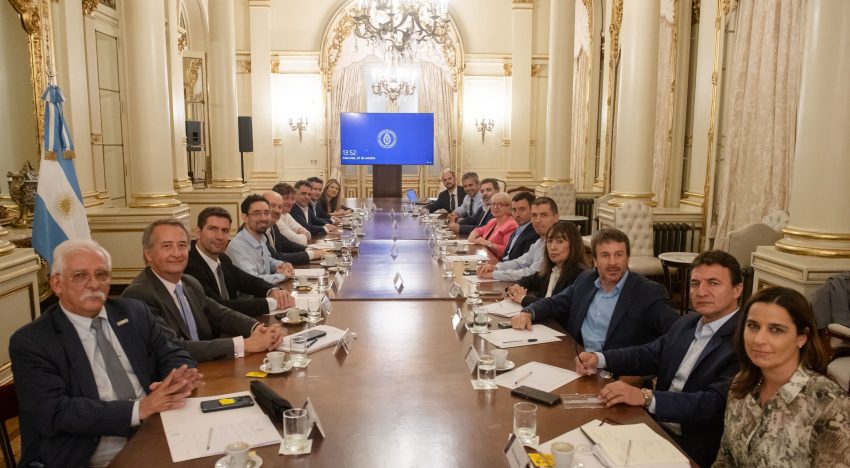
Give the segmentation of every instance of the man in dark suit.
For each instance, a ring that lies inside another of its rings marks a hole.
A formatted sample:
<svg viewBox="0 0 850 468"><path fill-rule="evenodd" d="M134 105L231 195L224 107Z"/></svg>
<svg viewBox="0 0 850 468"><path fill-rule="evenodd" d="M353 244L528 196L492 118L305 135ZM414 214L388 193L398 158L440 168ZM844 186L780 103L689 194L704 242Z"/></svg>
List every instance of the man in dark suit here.
<svg viewBox="0 0 850 468"><path fill-rule="evenodd" d="M676 311L671 308L666 291L662 286L636 273L627 271L630 249L628 236L621 231L614 229L601 229L592 240L591 247L596 269L583 272L571 286L554 296L537 301L512 318L512 327L522 329L531 329L531 321L540 321L555 317L570 335L590 351L603 351L648 343L666 333L678 318Z"/></svg>
<svg viewBox="0 0 850 468"><path fill-rule="evenodd" d="M136 427L150 416L166 410L183 406L188 395L202 384L203 375L197 371L195 360L168 337L174 335L163 329L142 303L134 300L107 300L111 276L111 261L108 252L92 240L68 240L55 249L50 284L60 302L45 310L39 318L18 330L11 338L9 348L19 404L22 453L20 466L78 467L105 466L118 454Z"/></svg>
<svg viewBox="0 0 850 468"><path fill-rule="evenodd" d="M494 194L500 191L498 180L494 178L486 178L481 181L480 186L480 192L482 199L482 205L470 216L458 219L457 222L448 224L448 228L454 232L460 234L467 235L477 228L483 226L493 218L490 208L490 200Z"/></svg>
<svg viewBox="0 0 850 468"><path fill-rule="evenodd" d="M319 219L315 215L311 207L311 184L306 180L300 180L295 183L296 196L295 197L296 204L291 209L290 214L299 224L310 232L312 236L321 235L332 232L338 231L339 227Z"/></svg>
<svg viewBox="0 0 850 468"><path fill-rule="evenodd" d="M339 219L332 216L328 213L325 210L318 201L320 199L324 183L321 178L314 176L307 179L310 184L311 189L310 194L310 204L309 209L312 211L315 218L327 224L339 225L340 221Z"/></svg>
<svg viewBox="0 0 850 468"><path fill-rule="evenodd" d="M121 296L138 299L145 303L164 325L176 334L178 343L185 347L194 358L200 361L241 357L249 353L275 350L285 334L280 325L264 326L253 319L220 304L205 295L203 287L193 276L183 274L187 264L190 244L188 229L178 220L169 218L156 221L145 229L142 239L145 262L149 265L129 285Z"/></svg>
<svg viewBox="0 0 850 468"><path fill-rule="evenodd" d="M518 226L510 238L502 259L504 261L513 260L520 257L528 251L532 244L539 239L539 235L531 225L531 206L535 199L535 196L529 192L521 191L513 196L511 204L511 213Z"/></svg>
<svg viewBox="0 0 850 468"><path fill-rule="evenodd" d="M207 207L199 213L195 231L196 241L192 243L188 256L188 262L184 273L192 276L202 284L205 294L220 304L253 317L265 314L294 305L294 300L288 292L275 287L262 279L247 273L235 266L232 261L224 252L230 238L231 216L226 210L220 207Z"/></svg>
<svg viewBox="0 0 850 468"><path fill-rule="evenodd" d="M444 210L448 213L452 213L462 204L465 197L465 193L462 188L456 184L456 175L449 169L445 169L441 176L442 182L446 189L438 194L437 200L433 201L422 208L423 213L425 211L432 213L439 210Z"/></svg>
<svg viewBox="0 0 850 468"><path fill-rule="evenodd" d="M278 223L283 213L283 197L278 193L274 191L266 191L261 196L268 202L271 214L271 222L268 229L265 234L268 240L268 246L273 258L296 265L305 265L309 264L311 260L324 258L325 252L317 249L307 248L286 238L280 229Z"/></svg>
<svg viewBox="0 0 850 468"><path fill-rule="evenodd" d="M691 302L696 312L681 319L666 334L652 342L644 345L596 353L581 353L577 358L577 372L586 375L595 373L597 368L606 368L619 375L657 375L655 390L637 388L622 382L611 383L602 389L599 396L610 406L621 403L633 406L644 406L700 466L709 466L714 462L723 432L726 401L731 380L740 368L732 343L737 324L738 300L743 289L741 269L737 261L728 253L715 250L700 254L693 262L690 283Z"/></svg>

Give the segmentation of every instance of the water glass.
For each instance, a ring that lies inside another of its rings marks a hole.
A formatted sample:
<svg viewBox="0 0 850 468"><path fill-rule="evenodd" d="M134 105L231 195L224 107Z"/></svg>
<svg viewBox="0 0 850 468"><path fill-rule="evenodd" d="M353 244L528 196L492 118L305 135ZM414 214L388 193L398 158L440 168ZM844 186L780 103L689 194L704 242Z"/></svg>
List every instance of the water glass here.
<svg viewBox="0 0 850 468"><path fill-rule="evenodd" d="M297 453L301 451L306 443L308 434L308 423L307 410L300 408L294 408L283 411L283 418L284 442L284 451L291 453Z"/></svg>
<svg viewBox="0 0 850 468"><path fill-rule="evenodd" d="M316 323L320 321L322 317L322 314L320 308L320 302L321 304L320 296L312 295L307 297L308 312L307 323Z"/></svg>
<svg viewBox="0 0 850 468"><path fill-rule="evenodd" d="M482 303L479 290L478 283L474 282L469 282L467 288L467 303L472 304L478 304Z"/></svg>
<svg viewBox="0 0 850 468"><path fill-rule="evenodd" d="M514 405L513 427L514 433L520 440L524 444L533 444L536 436L537 422L537 405L527 402L521 402Z"/></svg>
<svg viewBox="0 0 850 468"><path fill-rule="evenodd" d="M329 277L327 271L323 271L318 277L318 291L327 291L329 288Z"/></svg>
<svg viewBox="0 0 850 468"><path fill-rule="evenodd" d="M290 340L290 356L293 366L303 366L307 360L307 339L303 334L301 335L293 336Z"/></svg>
<svg viewBox="0 0 850 468"><path fill-rule="evenodd" d="M474 329L477 331L483 331L487 330L488 326L489 318L488 314L484 311L480 309L476 309L474 312Z"/></svg>
<svg viewBox="0 0 850 468"><path fill-rule="evenodd" d="M344 247L341 252L341 256L342 260L341 261L342 265L347 267L352 265L352 256L351 249L347 247Z"/></svg>
<svg viewBox="0 0 850 468"><path fill-rule="evenodd" d="M495 358L492 355L486 354L480 356L478 362L478 367L477 371L478 383L481 387L489 389L495 389L497 387L494 381L496 374Z"/></svg>
<svg viewBox="0 0 850 468"><path fill-rule="evenodd" d="M443 271L442 276L444 278L453 278L455 277L453 269L453 262L449 261L445 256L442 259L442 267Z"/></svg>

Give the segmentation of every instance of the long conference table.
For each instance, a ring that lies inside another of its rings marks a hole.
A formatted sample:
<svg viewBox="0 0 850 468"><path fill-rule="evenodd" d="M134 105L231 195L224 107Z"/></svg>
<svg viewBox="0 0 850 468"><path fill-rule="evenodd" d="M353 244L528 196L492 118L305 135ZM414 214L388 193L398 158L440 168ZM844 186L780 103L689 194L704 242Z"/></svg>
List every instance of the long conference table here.
<svg viewBox="0 0 850 468"><path fill-rule="evenodd" d="M364 224L365 235L341 286L333 289L333 311L324 323L358 333L350 355L328 348L311 353L309 367L262 378L267 385L298 407L309 397L318 412L327 438L314 441L311 455L278 456L279 445L254 448L265 466L308 467L507 467L503 449L512 430L513 404L522 401L503 388L486 391L473 390L463 356L471 345L482 355L494 346L462 327L453 328L451 316L459 308L469 311L463 298L452 299L448 292L453 280L442 278L440 265L433 259L426 230L413 216L400 214L401 200L378 199L374 202L382 209ZM538 405L538 434L542 443L593 420L608 418L619 423L646 423L669 441L669 437L642 408L620 405L610 408L568 409L559 404L551 407ZM110 467L166 466L211 467L220 455L173 464L161 421L158 415L144 422ZM206 384L192 396L203 397L248 390L252 379L244 375L259 368L265 354L257 353L238 359L200 363ZM575 341L567 335L561 341L509 349L508 359L519 365L534 361L574 370ZM595 393L607 382L600 376L579 378L552 393ZM398 213L398 257L391 258L391 209ZM399 292L392 282L397 272L402 276L405 285ZM483 283L482 289L503 289L508 283ZM300 327L286 327L290 333L301 331ZM562 330L555 321L546 325Z"/></svg>

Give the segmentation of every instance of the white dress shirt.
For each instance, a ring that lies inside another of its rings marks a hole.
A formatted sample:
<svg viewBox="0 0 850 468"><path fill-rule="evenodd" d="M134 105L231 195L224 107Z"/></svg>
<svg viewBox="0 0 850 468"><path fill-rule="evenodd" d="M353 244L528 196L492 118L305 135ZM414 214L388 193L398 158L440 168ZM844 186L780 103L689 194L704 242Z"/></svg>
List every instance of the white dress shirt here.
<svg viewBox="0 0 850 468"><path fill-rule="evenodd" d="M287 238L287 239L300 245L306 246L309 242L312 235L307 231L292 217L290 213L286 213L281 215L280 219L278 220L276 224L282 235ZM306 231L306 235L297 231Z"/></svg>

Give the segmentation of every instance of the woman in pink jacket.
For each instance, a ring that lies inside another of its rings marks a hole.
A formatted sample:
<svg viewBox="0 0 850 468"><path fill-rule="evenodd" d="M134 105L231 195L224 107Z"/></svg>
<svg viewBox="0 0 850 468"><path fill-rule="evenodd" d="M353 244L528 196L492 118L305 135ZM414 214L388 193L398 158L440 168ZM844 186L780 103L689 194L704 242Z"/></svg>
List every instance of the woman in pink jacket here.
<svg viewBox="0 0 850 468"><path fill-rule="evenodd" d="M493 218L486 224L473 230L468 237L468 240L476 244L484 246L488 248L499 258L503 256L512 235L517 228L517 223L510 214L511 197L507 193L502 192L492 195L490 202L490 209L492 212Z"/></svg>

